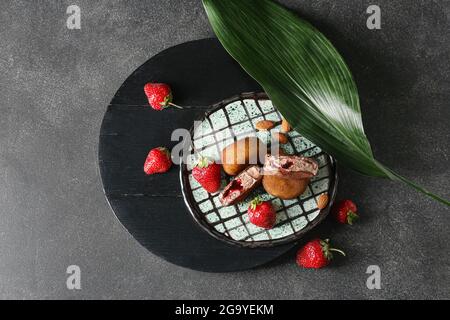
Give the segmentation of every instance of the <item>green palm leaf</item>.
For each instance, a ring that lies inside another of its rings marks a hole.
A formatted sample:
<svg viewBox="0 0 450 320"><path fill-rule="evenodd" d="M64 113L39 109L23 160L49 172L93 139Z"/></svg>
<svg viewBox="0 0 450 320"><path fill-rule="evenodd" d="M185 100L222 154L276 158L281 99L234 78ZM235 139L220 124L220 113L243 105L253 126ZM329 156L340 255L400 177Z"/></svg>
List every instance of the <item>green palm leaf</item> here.
<svg viewBox="0 0 450 320"><path fill-rule="evenodd" d="M281 6L269 0L203 0L209 20L218 38L229 53L253 78L259 82L278 109L294 128L327 152L337 158L339 162L365 175L387 178L404 182L429 196L450 206L450 202L439 197L395 173L378 162L374 157L363 127L357 88L349 69L340 55L328 39L312 26Z"/></svg>

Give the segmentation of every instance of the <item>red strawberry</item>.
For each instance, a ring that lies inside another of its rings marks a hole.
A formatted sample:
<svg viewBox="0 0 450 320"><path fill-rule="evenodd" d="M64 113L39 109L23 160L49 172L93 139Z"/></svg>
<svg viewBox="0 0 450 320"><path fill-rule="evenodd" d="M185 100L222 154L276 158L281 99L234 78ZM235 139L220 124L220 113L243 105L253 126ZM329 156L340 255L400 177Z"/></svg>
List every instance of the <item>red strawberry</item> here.
<svg viewBox="0 0 450 320"><path fill-rule="evenodd" d="M171 88L167 84L159 83L147 83L144 87L144 91L148 99L150 105L154 110L160 111L170 106L182 108L172 103L172 95Z"/></svg>
<svg viewBox="0 0 450 320"><path fill-rule="evenodd" d="M144 167L144 172L148 175L159 173L163 173L168 171L172 165L170 154L167 148L161 147L150 150L145 162Z"/></svg>
<svg viewBox="0 0 450 320"><path fill-rule="evenodd" d="M350 200L343 200L338 203L338 204L334 206L333 210L333 214L337 221L343 224L347 224L352 225L354 221L358 219L360 217L357 213L357 208L355 204Z"/></svg>
<svg viewBox="0 0 450 320"><path fill-rule="evenodd" d="M200 157L197 165L193 168L192 173L193 177L197 180L206 191L210 193L215 193L220 189L221 181L221 166L217 164L209 159L205 157Z"/></svg>
<svg viewBox="0 0 450 320"><path fill-rule="evenodd" d="M248 211L249 219L251 223L259 227L266 229L272 229L276 222L276 213L272 205L269 201L263 201L259 198L261 197L257 197L251 201Z"/></svg>
<svg viewBox="0 0 450 320"><path fill-rule="evenodd" d="M297 264L301 267L318 269L327 266L333 258L332 251L338 252L344 256L346 255L343 251L330 247L328 238L327 240L316 239L309 242L303 247L299 250L297 254L296 259Z"/></svg>

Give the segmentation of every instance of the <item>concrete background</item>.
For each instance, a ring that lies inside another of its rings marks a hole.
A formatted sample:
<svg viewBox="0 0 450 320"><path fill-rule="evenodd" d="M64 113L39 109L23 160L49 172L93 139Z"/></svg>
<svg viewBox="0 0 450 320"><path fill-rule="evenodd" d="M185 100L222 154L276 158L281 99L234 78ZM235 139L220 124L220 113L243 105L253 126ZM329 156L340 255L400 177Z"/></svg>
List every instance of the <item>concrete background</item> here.
<svg viewBox="0 0 450 320"><path fill-rule="evenodd" d="M348 253L348 258L338 260L329 268L318 271L306 271L297 268L291 254L263 268L232 274L210 274L191 271L169 264L146 251L123 229L110 210L103 195L97 164L97 144L100 125L106 106L129 74L156 53L177 43L213 36L200 0L60 1L0 1L0 298L39 299L147 298L151 299L206 298L288 299L367 298L450 298L450 262L449 209L402 185L362 176L341 168L339 196L352 198L359 204L362 220L355 227L338 226L330 220L320 236L330 237ZM365 125L377 158L399 172L450 199L449 183L450 57L450 1L370 1L292 0L281 2L294 9L313 23L331 39L342 53L353 72L359 87ZM366 28L366 7L376 3L382 8L382 30L372 31ZM70 292L66 287L66 267L73 264L80 266L82 273L82 290ZM71 4L80 5L82 12L82 29L74 31L66 29L66 7ZM380 265L382 272L382 290L366 289L366 268L372 264Z"/></svg>

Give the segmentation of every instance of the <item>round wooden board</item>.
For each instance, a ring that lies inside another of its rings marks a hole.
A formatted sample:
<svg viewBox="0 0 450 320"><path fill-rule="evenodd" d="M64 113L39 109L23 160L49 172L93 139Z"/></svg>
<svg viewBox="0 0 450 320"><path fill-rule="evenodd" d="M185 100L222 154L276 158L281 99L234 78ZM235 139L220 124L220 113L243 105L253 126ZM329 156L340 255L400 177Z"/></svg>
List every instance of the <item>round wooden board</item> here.
<svg viewBox="0 0 450 320"><path fill-rule="evenodd" d="M190 129L194 120L201 118L207 110L205 107L243 92L263 91L261 87L243 71L239 65L230 57L216 39L205 39L177 45L164 51L152 58L136 70L123 84L108 107L101 128L99 143L99 165L105 193L111 207L119 220L135 239L151 252L172 263L191 269L209 272L229 272L253 268L269 262L291 249L295 243L269 248L240 248L215 239L199 227L194 221L185 205L181 190L178 167L173 167L167 174L147 176L143 173L143 164L149 150L159 146L174 147L178 142L171 142L172 130L179 128ZM174 93L175 103L185 106L200 106L183 110L173 109L157 112L149 107L142 88L148 82L162 82L170 84Z"/></svg>

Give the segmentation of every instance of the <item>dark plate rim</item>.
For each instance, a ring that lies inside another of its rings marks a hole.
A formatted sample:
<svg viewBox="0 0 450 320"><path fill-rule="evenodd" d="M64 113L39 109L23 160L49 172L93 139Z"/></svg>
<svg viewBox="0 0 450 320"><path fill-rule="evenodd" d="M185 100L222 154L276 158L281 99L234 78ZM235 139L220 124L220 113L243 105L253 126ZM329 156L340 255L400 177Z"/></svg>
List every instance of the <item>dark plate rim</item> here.
<svg viewBox="0 0 450 320"><path fill-rule="evenodd" d="M191 203L195 203L192 193L187 191L190 189L186 163L183 162L180 166L180 183L184 201L187 208L195 222L206 232L213 237L229 244L245 248L250 248L273 247L298 241L307 233L318 225L327 217L334 202L337 194L338 176L336 161L331 155L325 153L329 159L331 168L334 172L334 175L331 174L332 179L330 188L331 192L329 203L325 209L321 210L320 215L305 228L286 237L278 239L248 242L244 241L234 240L215 230L202 218ZM245 92L223 100L217 103L211 105L211 109L205 112L203 117L198 121L204 121L205 118L228 104L241 99L270 99L266 93L262 92ZM194 126L189 131L192 139L194 131Z"/></svg>

